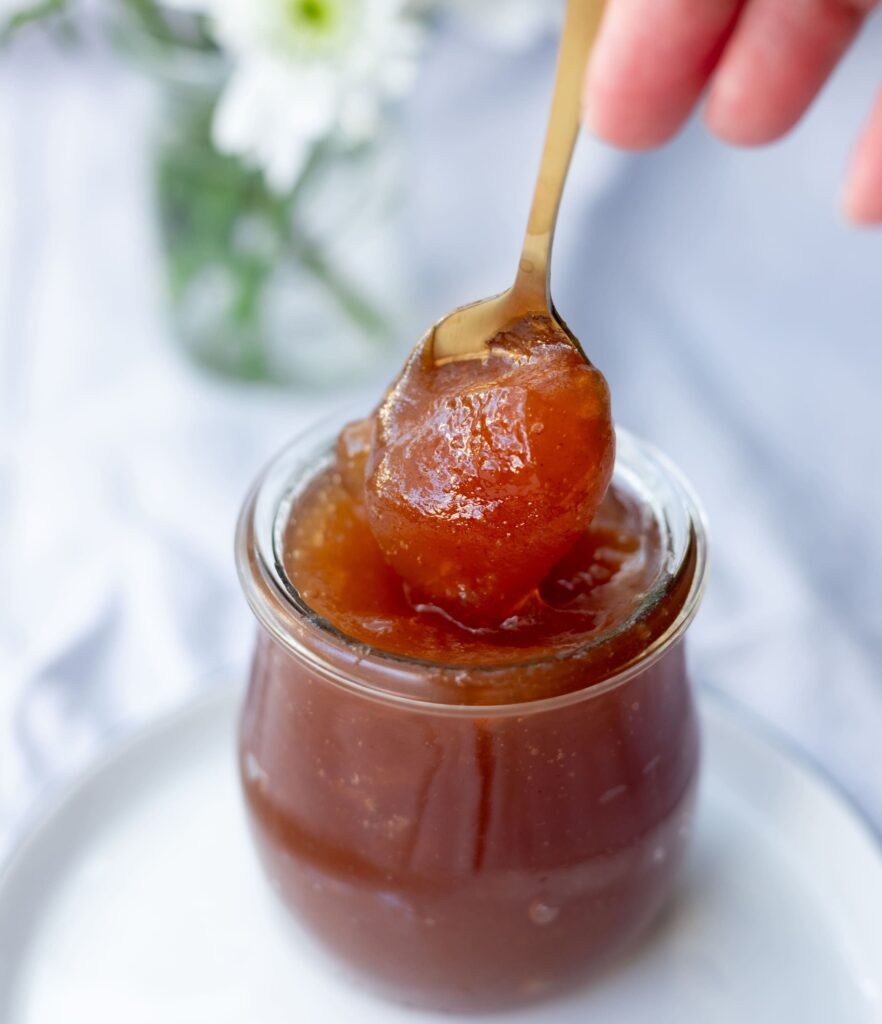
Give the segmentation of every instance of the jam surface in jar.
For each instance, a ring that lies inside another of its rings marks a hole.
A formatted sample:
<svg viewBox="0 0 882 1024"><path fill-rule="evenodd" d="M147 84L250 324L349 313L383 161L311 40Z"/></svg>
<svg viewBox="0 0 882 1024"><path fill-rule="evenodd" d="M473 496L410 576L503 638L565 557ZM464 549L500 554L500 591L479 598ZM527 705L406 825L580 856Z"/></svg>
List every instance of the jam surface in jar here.
<svg viewBox="0 0 882 1024"><path fill-rule="evenodd" d="M410 588L387 562L376 541L362 503L352 497L338 460L311 481L291 512L283 537L283 560L288 577L308 607L348 637L390 653L448 665L475 666L522 662L583 648L595 638L605 637L602 671L608 674L614 661L622 665L645 648L679 610L675 593L663 607L647 603L647 594L672 583L663 579L665 557L658 524L652 511L620 484L609 488L593 520L562 559L497 625L470 626L436 605L415 600ZM590 658L581 658L578 686L588 682ZM523 684L514 695L517 700L535 699L539 694L525 691ZM462 702L472 702L474 694L467 683L462 690Z"/></svg>

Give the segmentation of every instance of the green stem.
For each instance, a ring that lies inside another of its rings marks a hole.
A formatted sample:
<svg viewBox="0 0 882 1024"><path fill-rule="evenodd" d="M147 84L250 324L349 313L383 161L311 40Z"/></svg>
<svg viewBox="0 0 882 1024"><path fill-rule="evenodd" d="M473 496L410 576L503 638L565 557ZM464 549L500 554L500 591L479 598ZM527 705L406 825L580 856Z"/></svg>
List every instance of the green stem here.
<svg viewBox="0 0 882 1024"><path fill-rule="evenodd" d="M388 319L348 281L340 274L336 272L324 258L318 245L305 237L301 236L292 243L302 266L312 273L313 277L334 297L353 323L373 339L377 340L387 337L390 327Z"/></svg>
<svg viewBox="0 0 882 1024"><path fill-rule="evenodd" d="M297 256L301 264L335 299L354 324L373 339L380 339L388 336L390 325L385 315L327 262L318 243L295 228L293 215L286 220L285 239ZM327 159L335 159L332 146L327 142L320 142L314 148L298 180L286 200L286 205L290 213L295 210L300 196Z"/></svg>
<svg viewBox="0 0 882 1024"><path fill-rule="evenodd" d="M68 0L40 0L8 17L0 22L0 43L4 43L15 33L30 24L50 19L60 18L68 12Z"/></svg>
<svg viewBox="0 0 882 1024"><path fill-rule="evenodd" d="M154 0L116 0L126 7L148 39L162 48L212 52L217 49L216 45L209 37L204 30L203 20L195 16L191 17L182 16L180 25L169 20Z"/></svg>

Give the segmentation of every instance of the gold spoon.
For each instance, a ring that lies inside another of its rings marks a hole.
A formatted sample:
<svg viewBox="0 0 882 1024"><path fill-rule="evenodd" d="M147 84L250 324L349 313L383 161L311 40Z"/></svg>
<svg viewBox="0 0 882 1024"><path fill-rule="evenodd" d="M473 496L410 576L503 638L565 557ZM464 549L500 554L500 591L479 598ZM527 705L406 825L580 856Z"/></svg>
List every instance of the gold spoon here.
<svg viewBox="0 0 882 1024"><path fill-rule="evenodd" d="M517 273L514 284L500 295L460 307L438 321L431 330L432 352L436 363L483 357L492 338L518 318L530 313L549 316L579 348L578 342L556 314L549 290L550 255L559 206L580 124L582 82L589 52L597 33L604 5L603 0L568 0L562 34L553 96L542 157Z"/></svg>

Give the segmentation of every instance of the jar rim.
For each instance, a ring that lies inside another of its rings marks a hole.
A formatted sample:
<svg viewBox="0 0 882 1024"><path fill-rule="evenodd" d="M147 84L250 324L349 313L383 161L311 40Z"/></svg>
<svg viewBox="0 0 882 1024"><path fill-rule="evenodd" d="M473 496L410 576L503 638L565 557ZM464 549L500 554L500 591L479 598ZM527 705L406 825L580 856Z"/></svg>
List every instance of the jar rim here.
<svg viewBox="0 0 882 1024"><path fill-rule="evenodd" d="M443 662L391 652L353 638L313 610L299 594L287 574L281 556L281 531L302 488L321 469L320 458L329 464L335 436L342 424L356 417L336 415L315 424L298 434L270 460L255 482L243 505L236 531L236 565L245 596L260 625L283 646L332 683L384 702L404 703L446 712L516 713L518 708L534 710L599 696L620 685L658 660L683 634L697 612L707 583L708 557L706 515L690 485L673 463L653 446L617 426L616 475L633 476L633 461L641 458L670 489L670 505L677 501L684 516L682 544L669 580L691 565L692 579L677 614L638 656L603 678L581 687L549 696L485 704L439 701L354 679L298 639L294 632L305 630L322 638L336 654L348 655L361 672L370 664L403 674L430 672L440 677L466 673L471 677L488 679L497 674L529 670L575 660L617 635L670 590L660 584L650 588L637 610L622 623L579 644L545 655L478 664ZM656 517L660 528L666 528L670 539L669 507L663 508ZM323 443L304 445L319 435Z"/></svg>

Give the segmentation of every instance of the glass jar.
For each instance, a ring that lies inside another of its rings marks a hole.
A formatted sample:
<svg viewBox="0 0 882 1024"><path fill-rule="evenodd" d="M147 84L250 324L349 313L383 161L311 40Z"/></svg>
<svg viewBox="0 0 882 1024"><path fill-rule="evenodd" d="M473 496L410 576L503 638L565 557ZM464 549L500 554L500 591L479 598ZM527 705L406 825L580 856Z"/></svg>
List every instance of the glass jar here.
<svg viewBox="0 0 882 1024"><path fill-rule="evenodd" d="M160 87L152 153L155 208L171 326L177 343L201 367L227 377L309 388L350 384L377 373L377 363L388 359L391 373L404 345L419 333L423 325L409 298L413 290L405 243L404 166L406 155L398 107L388 108L374 137L356 146L330 136L315 144L297 180L283 193L269 187L259 169L216 148L212 126L218 102L231 77L230 63L192 12L137 4L110 5L110 29L139 67Z"/></svg>
<svg viewBox="0 0 882 1024"><path fill-rule="evenodd" d="M400 135L392 122L377 138L356 148L327 143L316 147L299 181L284 195L274 194L258 172L214 148L210 125L216 97L189 96L190 105L180 98L180 87L166 85L169 101L156 156L156 196L173 325L178 340L200 365L226 376L304 387L326 387L356 381L376 372L377 360L395 361L404 339L417 335L408 299L408 269L404 258Z"/></svg>
<svg viewBox="0 0 882 1024"><path fill-rule="evenodd" d="M612 634L602 635L574 650L527 662L462 667L392 655L351 640L308 609L285 573L280 544L293 503L304 485L332 459L332 436L320 430L293 443L269 466L246 501L238 529L237 558L242 585L261 628L241 721L240 769L249 816L264 869L281 898L324 945L398 1001L448 1010L496 1009L521 1003L582 981L631 942L657 914L671 892L688 840L699 758L697 723L682 638L697 609L705 581L706 543L701 514L687 485L663 457L619 431L616 480L651 506L663 538L663 570L635 615L617 627L615 649L631 651L625 664L604 662ZM620 644L622 631L633 633L634 645ZM523 692L541 695L524 703Z"/></svg>

